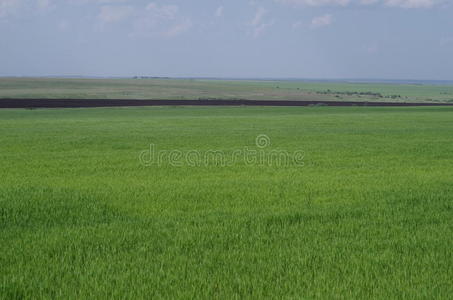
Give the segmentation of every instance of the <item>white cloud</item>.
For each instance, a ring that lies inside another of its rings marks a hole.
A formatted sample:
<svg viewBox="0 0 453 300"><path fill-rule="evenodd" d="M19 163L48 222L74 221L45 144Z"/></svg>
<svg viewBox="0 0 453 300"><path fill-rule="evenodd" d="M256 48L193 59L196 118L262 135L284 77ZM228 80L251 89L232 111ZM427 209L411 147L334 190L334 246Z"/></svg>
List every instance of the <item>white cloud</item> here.
<svg viewBox="0 0 453 300"><path fill-rule="evenodd" d="M146 10L154 17L162 19L174 19L178 13L180 8L176 5L165 5L159 6L159 5L155 3L151 3L147 5Z"/></svg>
<svg viewBox="0 0 453 300"><path fill-rule="evenodd" d="M379 0L360 0L359 3L363 5L371 5L379 2Z"/></svg>
<svg viewBox="0 0 453 300"><path fill-rule="evenodd" d="M69 3L76 4L107 4L120 3L129 2L129 0L65 0L69 2Z"/></svg>
<svg viewBox="0 0 453 300"><path fill-rule="evenodd" d="M338 5L345 6L349 4L350 4L351 0L274 0L277 2L285 4L296 5L320 6L327 5Z"/></svg>
<svg viewBox="0 0 453 300"><path fill-rule="evenodd" d="M22 2L23 1L17 0L0 0L0 18L5 17L6 17L12 14L21 6Z"/></svg>
<svg viewBox="0 0 453 300"><path fill-rule="evenodd" d="M55 7L52 0L0 0L0 18L5 18L11 16L22 14L29 14L31 15L36 12L40 13L44 12L49 11Z"/></svg>
<svg viewBox="0 0 453 300"><path fill-rule="evenodd" d="M116 3L120 3L129 2L129 0L94 0L95 2L97 1L98 3L105 4ZM93 2L93 0L84 0L87 1Z"/></svg>
<svg viewBox="0 0 453 300"><path fill-rule="evenodd" d="M266 29L274 25L274 21L271 21L267 23L263 23L259 25L254 27L253 31L253 35L254 37L258 37L261 36Z"/></svg>
<svg viewBox="0 0 453 300"><path fill-rule="evenodd" d="M251 32L252 36L256 38L263 34L263 32L274 24L274 20L266 21L267 14L268 16L268 11L262 7L258 7L254 16L250 22L249 21L249 25L251 28Z"/></svg>
<svg viewBox="0 0 453 300"><path fill-rule="evenodd" d="M332 24L333 20L333 19L332 15L328 14L325 15L316 17L312 19L311 24L311 28L315 29L316 28L324 27Z"/></svg>
<svg viewBox="0 0 453 300"><path fill-rule="evenodd" d="M267 10L262 7L259 7L256 12L254 17L251 22L252 27L253 26L257 26L262 23L262 21L264 17L268 12Z"/></svg>
<svg viewBox="0 0 453 300"><path fill-rule="evenodd" d="M389 7L412 8L429 8L441 3L444 0L273 0L276 2L291 5L296 5L319 6L338 6L361 5L365 5L380 4Z"/></svg>
<svg viewBox="0 0 453 300"><path fill-rule="evenodd" d="M215 17L222 17L224 12L224 8L223 6L219 6L216 10L214 14Z"/></svg>
<svg viewBox="0 0 453 300"><path fill-rule="evenodd" d="M186 32L193 26L192 21L188 18L182 15L178 6L176 5L160 5L156 3L151 3L146 6L145 10L141 11L139 15L135 20L133 25L134 29L130 36L135 37L146 37L159 36L168 38L177 36Z"/></svg>
<svg viewBox="0 0 453 300"><path fill-rule="evenodd" d="M412 8L428 8L433 6L436 4L436 0L385 0L385 5L393 7Z"/></svg>
<svg viewBox="0 0 453 300"><path fill-rule="evenodd" d="M134 8L131 6L102 6L100 12L98 16L99 21L103 24L118 22L128 18L134 14Z"/></svg>
<svg viewBox="0 0 453 300"><path fill-rule="evenodd" d="M187 19L183 19L182 21L174 25L167 29L168 30L163 31L161 35L167 37L173 37L182 34L187 31L192 27L192 23L191 21Z"/></svg>

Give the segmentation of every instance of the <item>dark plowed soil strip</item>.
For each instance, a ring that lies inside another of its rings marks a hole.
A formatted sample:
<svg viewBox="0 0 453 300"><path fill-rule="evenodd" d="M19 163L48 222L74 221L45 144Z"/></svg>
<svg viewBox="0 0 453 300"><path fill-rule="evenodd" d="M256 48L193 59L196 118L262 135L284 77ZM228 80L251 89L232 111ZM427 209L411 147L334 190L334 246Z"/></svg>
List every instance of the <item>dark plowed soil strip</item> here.
<svg viewBox="0 0 453 300"><path fill-rule="evenodd" d="M141 106L243 106L311 106L315 105L336 106L370 106L395 107L418 106L452 106L453 103L444 104L438 103L406 103L384 102L357 102L327 101L323 102L317 101L292 101L284 100L280 101L276 100L122 100L118 99L112 100L86 99L0 99L0 108L78 108L101 107L118 107Z"/></svg>

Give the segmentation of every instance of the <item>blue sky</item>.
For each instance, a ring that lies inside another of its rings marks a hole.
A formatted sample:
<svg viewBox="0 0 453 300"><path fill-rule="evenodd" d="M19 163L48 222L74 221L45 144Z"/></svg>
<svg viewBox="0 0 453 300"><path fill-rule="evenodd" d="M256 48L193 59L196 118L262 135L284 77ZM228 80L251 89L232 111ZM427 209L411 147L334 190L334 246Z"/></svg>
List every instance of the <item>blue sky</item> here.
<svg viewBox="0 0 453 300"><path fill-rule="evenodd" d="M260 1L176 0L157 1L103 0L0 0L0 76L46 76L59 75L106 76L132 76L137 75L186 77L342 78L418 79L453 80L453 0L264 0Z"/></svg>

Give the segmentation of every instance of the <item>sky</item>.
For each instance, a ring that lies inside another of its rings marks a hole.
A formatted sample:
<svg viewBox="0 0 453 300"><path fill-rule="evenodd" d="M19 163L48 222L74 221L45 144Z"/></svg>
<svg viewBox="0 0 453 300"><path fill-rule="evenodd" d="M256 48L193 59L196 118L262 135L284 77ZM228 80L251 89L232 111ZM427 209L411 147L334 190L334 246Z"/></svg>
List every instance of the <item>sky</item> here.
<svg viewBox="0 0 453 300"><path fill-rule="evenodd" d="M327 79L344 78L367 79L388 79L453 80L453 0L201 0L0 0L0 76L136 76L255 78L312 78Z"/></svg>

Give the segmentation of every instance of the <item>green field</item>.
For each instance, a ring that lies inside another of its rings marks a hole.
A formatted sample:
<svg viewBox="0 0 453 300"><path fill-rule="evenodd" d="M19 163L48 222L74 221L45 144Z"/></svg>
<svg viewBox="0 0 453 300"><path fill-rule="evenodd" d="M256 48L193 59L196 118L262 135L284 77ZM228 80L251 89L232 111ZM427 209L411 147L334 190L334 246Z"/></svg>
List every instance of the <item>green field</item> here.
<svg viewBox="0 0 453 300"><path fill-rule="evenodd" d="M228 99L273 100L350 101L381 101L404 102L453 102L453 85L382 84L376 83L320 82L296 81L205 80L197 79L79 79L25 78L0 78L0 98L68 98L91 99Z"/></svg>
<svg viewBox="0 0 453 300"><path fill-rule="evenodd" d="M276 108L246 107L154 107L148 108L33 110L0 110L0 299L175 299L350 298L447 299L453 295L453 107L391 108L354 107L344 108L320 107ZM194 151L202 154L214 149L228 155L239 149L270 152L274 150L303 151L303 163L266 164L238 159L226 167L213 157L193 166L182 160L177 167L166 156L157 164L145 164L138 158L152 143L158 151L179 151L183 156ZM263 134L269 137L270 145L260 149L255 143L256 137Z"/></svg>

